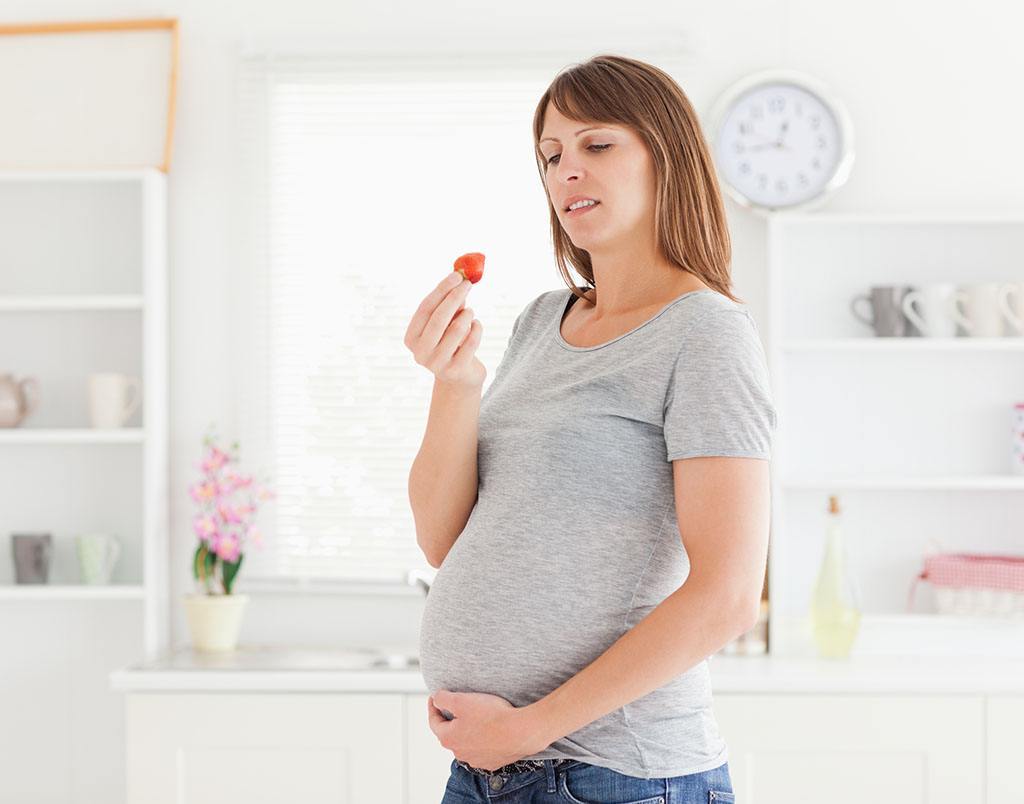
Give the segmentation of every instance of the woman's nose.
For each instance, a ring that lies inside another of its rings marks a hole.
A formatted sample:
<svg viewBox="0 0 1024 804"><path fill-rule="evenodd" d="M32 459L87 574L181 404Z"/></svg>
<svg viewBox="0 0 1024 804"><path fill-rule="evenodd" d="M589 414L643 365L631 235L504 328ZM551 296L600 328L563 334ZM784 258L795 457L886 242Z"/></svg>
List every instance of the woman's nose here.
<svg viewBox="0 0 1024 804"><path fill-rule="evenodd" d="M571 177L579 177L581 170L579 164L570 160L566 161L562 156L556 166L556 178L560 181L564 181Z"/></svg>

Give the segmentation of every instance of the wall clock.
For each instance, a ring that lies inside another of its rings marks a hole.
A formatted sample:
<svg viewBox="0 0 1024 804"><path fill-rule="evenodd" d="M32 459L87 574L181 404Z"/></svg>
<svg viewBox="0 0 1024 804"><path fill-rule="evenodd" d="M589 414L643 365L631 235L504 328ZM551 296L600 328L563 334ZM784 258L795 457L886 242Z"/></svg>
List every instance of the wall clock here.
<svg viewBox="0 0 1024 804"><path fill-rule="evenodd" d="M716 101L710 112L711 148L720 180L726 191L740 204L760 213L799 209L806 210L819 205L848 179L854 158L852 125L843 103L818 80L793 70L773 69L753 74L733 84Z"/></svg>

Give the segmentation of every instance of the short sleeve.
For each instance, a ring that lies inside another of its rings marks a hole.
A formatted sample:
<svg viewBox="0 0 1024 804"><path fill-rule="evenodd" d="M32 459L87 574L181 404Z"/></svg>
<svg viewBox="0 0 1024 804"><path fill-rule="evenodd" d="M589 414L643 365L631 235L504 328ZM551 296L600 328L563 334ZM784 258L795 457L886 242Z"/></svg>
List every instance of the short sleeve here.
<svg viewBox="0 0 1024 804"><path fill-rule="evenodd" d="M512 325L510 334L507 340L505 348L499 361L494 374L495 380L499 375L503 375L512 361L515 351L513 347L520 324L526 313L525 309L516 316Z"/></svg>
<svg viewBox="0 0 1024 804"><path fill-rule="evenodd" d="M704 314L684 336L670 378L664 406L664 435L667 461L698 456L720 456L770 458L777 421L764 350L756 325L746 309L720 308Z"/></svg>
<svg viewBox="0 0 1024 804"><path fill-rule="evenodd" d="M525 312L525 310L517 315L514 321L512 326L510 336L506 348L510 346Z"/></svg>

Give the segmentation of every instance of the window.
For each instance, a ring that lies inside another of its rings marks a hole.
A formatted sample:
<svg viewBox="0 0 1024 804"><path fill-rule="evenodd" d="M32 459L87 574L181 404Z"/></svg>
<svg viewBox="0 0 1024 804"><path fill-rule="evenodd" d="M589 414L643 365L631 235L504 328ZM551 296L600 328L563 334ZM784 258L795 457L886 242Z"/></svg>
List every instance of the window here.
<svg viewBox="0 0 1024 804"><path fill-rule="evenodd" d="M304 580L403 581L409 569L430 569L418 547L407 494L408 474L425 429L434 375L416 363L402 341L408 322L422 298L446 275L458 254L479 250L487 255L485 278L471 291L468 304L485 327L478 355L488 369L485 391L504 352L513 322L526 303L544 291L563 286L551 248L546 197L534 162L531 127L536 102L559 69L580 59L488 60L483 56L445 59L363 59L264 55L245 58L238 77L241 142L238 178L240 259L234 267L231 309L235 364L236 421L243 468L267 472L277 495L258 515L265 546L246 551L246 578Z"/></svg>

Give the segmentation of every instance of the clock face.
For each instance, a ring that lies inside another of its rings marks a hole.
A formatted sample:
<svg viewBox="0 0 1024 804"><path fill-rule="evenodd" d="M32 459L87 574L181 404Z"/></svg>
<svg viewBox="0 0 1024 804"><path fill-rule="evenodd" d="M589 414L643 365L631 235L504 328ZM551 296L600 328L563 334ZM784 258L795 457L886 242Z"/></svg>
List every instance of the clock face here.
<svg viewBox="0 0 1024 804"><path fill-rule="evenodd" d="M715 160L722 178L736 191L752 204L775 209L801 204L821 194L836 173L844 152L840 126L830 107L811 91L795 84L780 81L760 84L737 97L727 111L718 130L715 146Z"/></svg>

